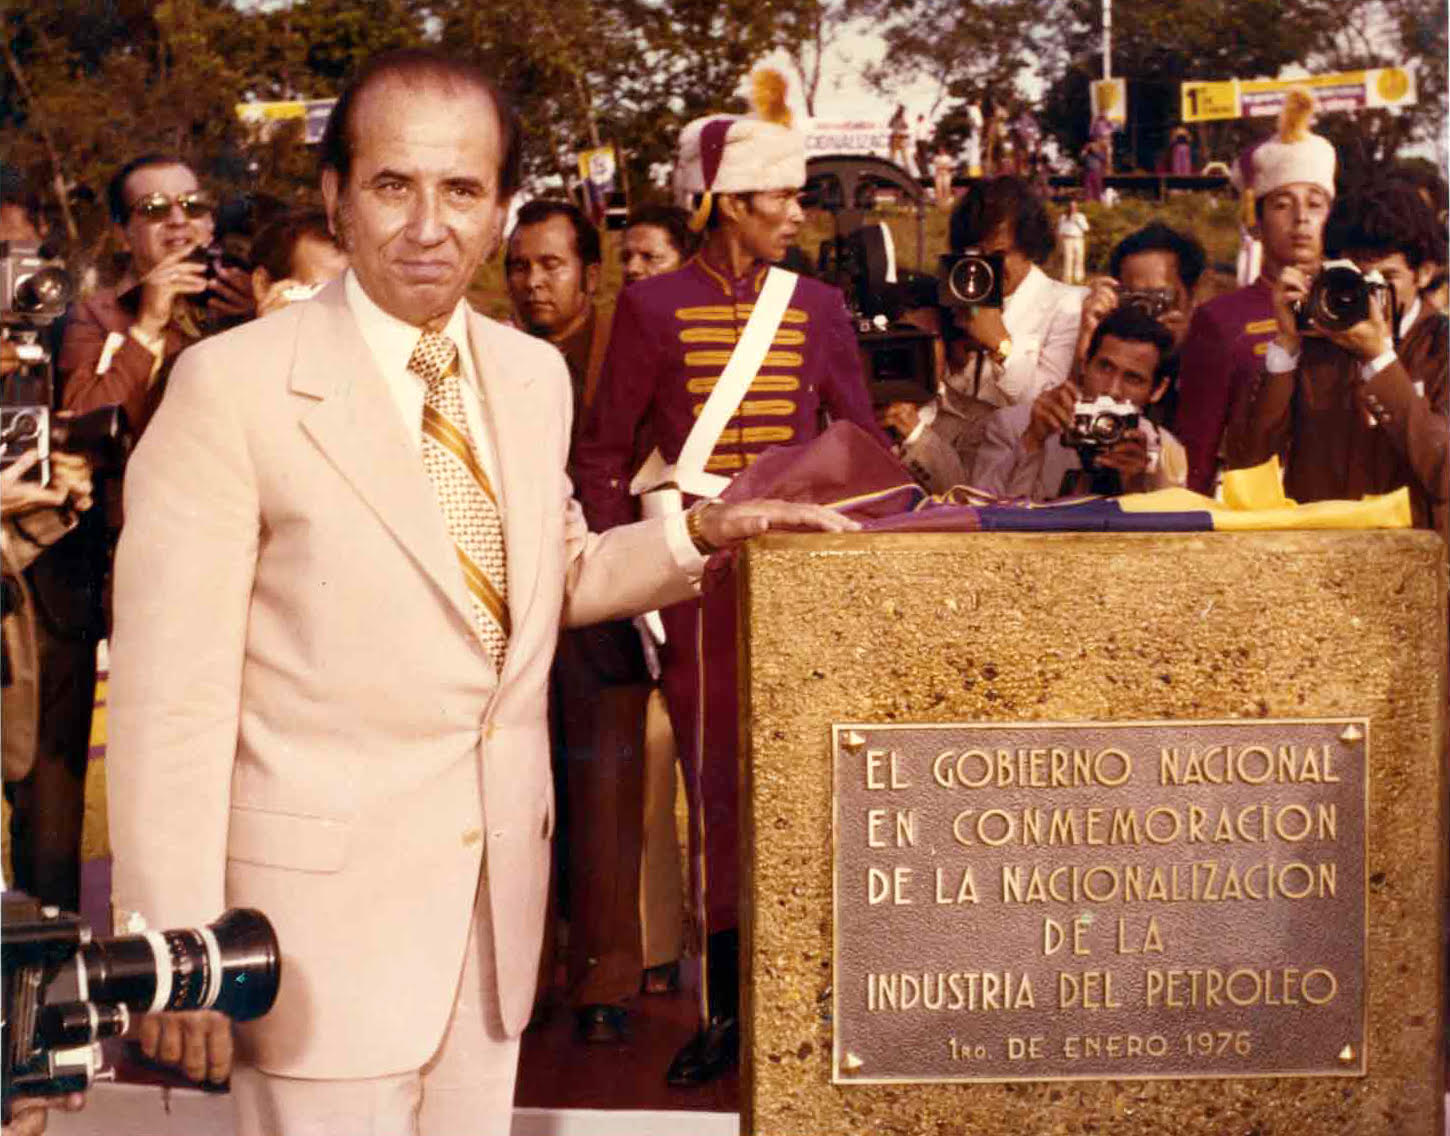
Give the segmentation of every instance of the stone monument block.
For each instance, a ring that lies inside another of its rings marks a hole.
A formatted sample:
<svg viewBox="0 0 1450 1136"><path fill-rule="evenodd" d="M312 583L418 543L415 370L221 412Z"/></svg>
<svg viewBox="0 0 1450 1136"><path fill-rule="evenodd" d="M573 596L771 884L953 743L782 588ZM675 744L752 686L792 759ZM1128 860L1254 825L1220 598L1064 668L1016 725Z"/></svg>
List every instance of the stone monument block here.
<svg viewBox="0 0 1450 1136"><path fill-rule="evenodd" d="M1250 534L770 535L750 543L741 566L743 665L744 1030L741 1131L761 1136L1140 1134L1440 1134L1442 1130L1445 845L1446 564L1440 539L1423 532L1279 532Z"/></svg>

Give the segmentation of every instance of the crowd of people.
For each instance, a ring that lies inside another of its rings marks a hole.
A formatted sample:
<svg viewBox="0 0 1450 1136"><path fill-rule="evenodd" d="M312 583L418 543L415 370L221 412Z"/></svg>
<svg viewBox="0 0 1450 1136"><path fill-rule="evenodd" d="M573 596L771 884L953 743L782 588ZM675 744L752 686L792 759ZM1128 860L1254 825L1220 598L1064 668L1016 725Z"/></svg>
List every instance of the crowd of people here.
<svg viewBox="0 0 1450 1136"><path fill-rule="evenodd" d="M700 1085L732 1067L739 1049L739 831L733 618L697 595L709 557L775 525L846 530L854 523L818 506L718 500L771 447L808 444L827 422L849 422L933 494L967 486L995 499L1038 502L1184 486L1211 495L1223 471L1280 458L1287 494L1300 502L1409 490L1415 524L1446 533L1450 447L1443 195L1391 172L1352 194L1337 192L1335 151L1297 110L1244 164L1263 272L1247 286L1204 300L1205 254L1196 236L1153 221L1113 248L1106 273L1082 280L1086 219L1074 203L1057 215L1029 176L974 179L951 210L949 249L1000 264L1000 299L908 312L932 338L935 369L923 401L876 395L840 291L779 269L802 231L805 144L787 122L712 114L679 137L674 202L639 205L610 243L571 200L536 197L503 224L519 186L521 125L486 76L440 53L408 50L375 58L340 97L320 148L322 209L280 208L255 219L242 251L218 241L216 204L193 168L161 153L122 164L106 197L129 263L115 284L76 300L60 326L52 396L58 413L122 406L137 444L123 479L95 484L83 458L56 456L48 489L27 489L28 460L5 471L5 762L14 886L73 911L79 907L79 822L99 638L111 636L109 784L115 908L161 927L205 922L230 905L260 907L275 923L286 958L277 1008L239 1031L210 1011L146 1016L141 1046L200 1080L231 1080L241 1133L301 1130L319 1118L389 1132L507 1132L520 1030L566 1002L582 1045L626 1042L634 999L679 988L688 908L702 965L700 1028L662 1073L674 1086ZM480 263L501 248L513 326L479 316L462 298ZM1083 404L1109 405L1124 427L1103 441L1073 431ZM1350 272L1359 309L1324 299L1325 265ZM690 812L690 852L683 871L673 824L678 770ZM608 317L600 290L609 249L625 281ZM7 197L5 224L40 226L30 201ZM902 109L892 123L893 152L914 137ZM567 917L567 956L557 982L555 933ZM1068 280L1045 269L1061 246Z"/></svg>

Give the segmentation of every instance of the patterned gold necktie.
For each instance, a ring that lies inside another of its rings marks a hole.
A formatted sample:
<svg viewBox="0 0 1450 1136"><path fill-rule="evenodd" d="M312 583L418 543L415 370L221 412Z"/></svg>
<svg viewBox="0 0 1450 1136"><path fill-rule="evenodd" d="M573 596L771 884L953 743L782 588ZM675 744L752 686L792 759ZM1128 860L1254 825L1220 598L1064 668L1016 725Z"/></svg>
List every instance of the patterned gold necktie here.
<svg viewBox="0 0 1450 1136"><path fill-rule="evenodd" d="M475 627L497 670L502 669L510 628L507 594L505 549L501 516L496 494L471 442L464 407L456 344L446 336L425 330L409 361L408 369L426 381L426 390L422 418L422 445L424 465L434 487L461 566L471 602Z"/></svg>

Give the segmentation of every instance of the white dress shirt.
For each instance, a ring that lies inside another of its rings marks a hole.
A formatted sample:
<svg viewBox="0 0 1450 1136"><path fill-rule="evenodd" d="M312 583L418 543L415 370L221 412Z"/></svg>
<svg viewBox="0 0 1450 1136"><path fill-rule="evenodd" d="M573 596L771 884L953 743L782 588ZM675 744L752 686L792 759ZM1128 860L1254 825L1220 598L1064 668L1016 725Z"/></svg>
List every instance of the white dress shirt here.
<svg viewBox="0 0 1450 1136"><path fill-rule="evenodd" d="M421 329L386 312L369 297L351 269L345 274L345 296L369 350L384 378L410 440L422 453L422 414L427 383L407 366L422 334ZM476 454L491 483L502 515L504 505L495 449L485 401L469 347L466 301L460 299L442 331L458 348L466 423Z"/></svg>
<svg viewBox="0 0 1450 1136"><path fill-rule="evenodd" d="M344 285L346 298L368 349L379 367L406 430L422 457L422 414L427 383L407 367L422 330L384 311L368 296L352 270L347 271ZM475 451L493 487L501 518L506 508L487 405L469 346L466 301L460 298L442 332L458 346L464 406L468 429ZM666 519L665 536L674 559L692 580L699 580L707 559L697 551L689 536L685 515L677 514Z"/></svg>

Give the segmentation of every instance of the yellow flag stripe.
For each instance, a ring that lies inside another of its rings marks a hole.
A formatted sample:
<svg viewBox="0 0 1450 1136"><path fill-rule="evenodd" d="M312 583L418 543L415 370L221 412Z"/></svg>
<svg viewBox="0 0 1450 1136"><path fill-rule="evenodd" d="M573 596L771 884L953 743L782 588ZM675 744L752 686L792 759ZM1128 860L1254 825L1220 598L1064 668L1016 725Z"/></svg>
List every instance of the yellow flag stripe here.
<svg viewBox="0 0 1450 1136"><path fill-rule="evenodd" d="M447 450L465 466L477 484L497 509L498 503L489 479L480 465L466 437L433 407L425 405L423 412L423 431L428 437Z"/></svg>

